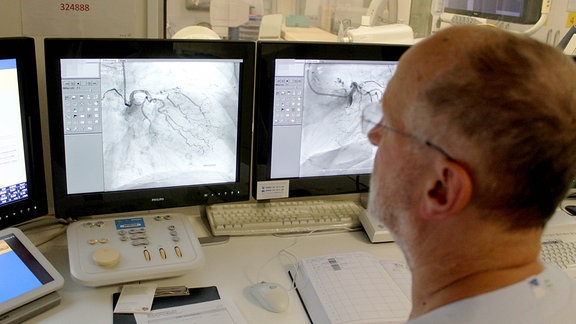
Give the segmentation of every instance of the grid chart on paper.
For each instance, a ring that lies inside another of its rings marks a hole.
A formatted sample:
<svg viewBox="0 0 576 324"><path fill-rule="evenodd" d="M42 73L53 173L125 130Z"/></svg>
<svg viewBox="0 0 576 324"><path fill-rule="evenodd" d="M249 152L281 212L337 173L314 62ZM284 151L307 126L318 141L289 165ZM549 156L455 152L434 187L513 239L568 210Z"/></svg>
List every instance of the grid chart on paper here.
<svg viewBox="0 0 576 324"><path fill-rule="evenodd" d="M382 266L407 297L410 301L412 293L411 291L412 283L412 279L410 270L407 265L404 261L386 260L380 260L380 263Z"/></svg>
<svg viewBox="0 0 576 324"><path fill-rule="evenodd" d="M387 319L391 321L405 321L408 317L411 307L407 298L380 264L373 256L365 253L351 253L305 260L306 273L332 323L343 323L358 320L371 321L369 320Z"/></svg>

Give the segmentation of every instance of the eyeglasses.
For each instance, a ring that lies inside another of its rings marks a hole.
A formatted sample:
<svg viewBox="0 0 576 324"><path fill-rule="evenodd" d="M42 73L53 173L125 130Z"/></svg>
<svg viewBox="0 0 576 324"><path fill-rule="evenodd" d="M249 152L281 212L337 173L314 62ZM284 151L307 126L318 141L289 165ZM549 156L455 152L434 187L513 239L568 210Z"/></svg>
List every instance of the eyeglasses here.
<svg viewBox="0 0 576 324"><path fill-rule="evenodd" d="M362 112L362 119L361 123L362 133L366 135L375 127L379 127L405 137L411 139L435 150L439 152L443 155L448 159L453 161L456 160L442 148L439 146L427 140L421 138L417 136L394 128L387 125L383 123L384 117L382 109L380 103L376 104L371 104L365 107Z"/></svg>

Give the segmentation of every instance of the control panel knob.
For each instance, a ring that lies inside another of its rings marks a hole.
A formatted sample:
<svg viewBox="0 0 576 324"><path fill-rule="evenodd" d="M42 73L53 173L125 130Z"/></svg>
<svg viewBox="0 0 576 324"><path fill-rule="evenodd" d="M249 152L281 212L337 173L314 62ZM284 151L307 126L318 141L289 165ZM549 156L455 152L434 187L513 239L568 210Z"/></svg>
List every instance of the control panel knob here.
<svg viewBox="0 0 576 324"><path fill-rule="evenodd" d="M120 260L120 253L117 249L106 247L97 250L93 252L92 257L93 261L97 264L101 266L110 267L115 266Z"/></svg>

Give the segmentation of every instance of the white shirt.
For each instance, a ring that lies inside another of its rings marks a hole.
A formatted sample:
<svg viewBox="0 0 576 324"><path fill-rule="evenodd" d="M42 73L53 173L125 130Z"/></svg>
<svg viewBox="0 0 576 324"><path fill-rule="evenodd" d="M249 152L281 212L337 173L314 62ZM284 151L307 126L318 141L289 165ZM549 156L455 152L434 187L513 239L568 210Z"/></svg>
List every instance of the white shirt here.
<svg viewBox="0 0 576 324"><path fill-rule="evenodd" d="M488 293L469 298L441 307L410 321L406 324L427 324L464 323L468 324L479 323L497 324L502 323L545 324L567 324L576 323L576 280L570 278L567 274L553 266L546 265L544 271L538 275L504 288Z"/></svg>

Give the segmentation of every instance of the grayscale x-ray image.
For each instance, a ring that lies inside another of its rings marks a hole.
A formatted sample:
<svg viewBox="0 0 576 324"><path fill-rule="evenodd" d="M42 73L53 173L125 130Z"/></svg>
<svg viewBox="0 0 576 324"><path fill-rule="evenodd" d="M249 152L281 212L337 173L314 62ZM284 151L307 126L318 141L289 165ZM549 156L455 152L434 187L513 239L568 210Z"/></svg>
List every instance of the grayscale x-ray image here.
<svg viewBox="0 0 576 324"><path fill-rule="evenodd" d="M136 188L151 188L184 185L227 182L235 180L238 97L238 65L230 62L185 62L129 61L103 62L101 67L103 147L104 155L105 190L124 190Z"/></svg>
<svg viewBox="0 0 576 324"><path fill-rule="evenodd" d="M367 173L372 169L373 159L376 149L361 132L361 112L366 105L380 102L387 83L394 73L396 65L388 64L368 64L356 65L307 63L305 67L305 85L303 107L302 141L300 169L302 177L310 176Z"/></svg>

